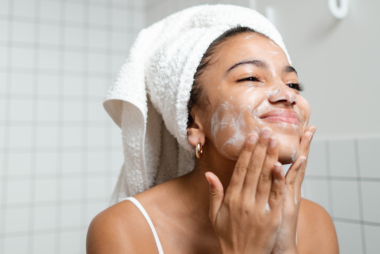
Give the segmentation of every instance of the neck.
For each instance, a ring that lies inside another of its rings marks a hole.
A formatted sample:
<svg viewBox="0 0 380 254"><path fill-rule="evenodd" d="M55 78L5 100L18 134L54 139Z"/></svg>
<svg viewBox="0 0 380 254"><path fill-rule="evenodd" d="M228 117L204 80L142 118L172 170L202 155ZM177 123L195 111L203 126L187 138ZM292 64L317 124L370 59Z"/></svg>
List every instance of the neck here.
<svg viewBox="0 0 380 254"><path fill-rule="evenodd" d="M182 201L187 208L191 216L195 216L204 220L207 216L207 221L209 221L208 217L210 202L209 185L205 177L205 173L209 171L214 173L219 179L223 186L224 192L225 193L230 181L236 162L225 158L220 155L210 141L207 139L203 148L203 157L200 159L196 159L196 164L193 171L181 177L181 190Z"/></svg>

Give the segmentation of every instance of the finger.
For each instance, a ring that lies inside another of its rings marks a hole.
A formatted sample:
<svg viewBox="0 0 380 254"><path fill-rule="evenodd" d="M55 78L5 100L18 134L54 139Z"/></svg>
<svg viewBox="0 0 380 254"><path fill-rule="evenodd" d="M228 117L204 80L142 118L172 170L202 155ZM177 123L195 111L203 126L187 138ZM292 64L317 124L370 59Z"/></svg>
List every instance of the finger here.
<svg viewBox="0 0 380 254"><path fill-rule="evenodd" d="M223 196L224 198L223 190L223 186L217 176L211 172L206 172L205 175L207 180L209 184L210 194L209 192L210 198L209 216L212 223L212 225L214 225L218 213L223 202Z"/></svg>
<svg viewBox="0 0 380 254"><path fill-rule="evenodd" d="M261 131L259 139L257 144L253 152L249 162L249 174L248 179L249 177L249 183L248 181L247 186L254 184L255 188L251 188L252 193L256 193L256 189L259 181L259 178L262 172L262 168L264 163L267 151L269 140L272 132L270 128L264 127Z"/></svg>
<svg viewBox="0 0 380 254"><path fill-rule="evenodd" d="M301 199L301 189L302 183L304 179L305 172L307 164L307 159L304 155L302 159L301 157L301 165L296 177L295 183L294 184L294 188L295 204L298 204L300 199Z"/></svg>
<svg viewBox="0 0 380 254"><path fill-rule="evenodd" d="M310 138L309 136L309 142L305 142L304 146L307 147L304 149L304 153L300 156L304 156L306 158L301 158L301 164L300 168L297 173L294 185L294 189L296 197L296 199L300 199L301 197L301 189L302 183L304 179L306 169L307 165L308 158L310 150L310 146L311 142L316 130L315 126L311 126L309 130L312 134Z"/></svg>
<svg viewBox="0 0 380 254"><path fill-rule="evenodd" d="M259 177L263 177L270 183L271 171L273 167L274 163L278 161L278 153L279 149L277 145L278 141L276 137L271 137L267 146L264 162L257 165L256 151L255 150L248 167L243 188L243 193L249 197L255 198L256 191L258 188L259 180L258 182ZM270 188L270 184L262 186L266 189L260 189L262 192L267 194L267 197L263 196L263 199L267 200L268 198Z"/></svg>
<svg viewBox="0 0 380 254"><path fill-rule="evenodd" d="M278 160L278 155L279 151L278 146L276 143L276 139L275 138L271 138L267 151L266 157L263 164L258 183L257 188L257 192L256 199L259 204L264 205L268 202L268 200L270 193L272 182L273 171L275 166L274 165Z"/></svg>
<svg viewBox="0 0 380 254"><path fill-rule="evenodd" d="M258 138L256 134L251 134L247 139L240 154L235 166L229 185L226 192L226 197L239 193L241 191L249 162L253 151L257 142Z"/></svg>
<svg viewBox="0 0 380 254"><path fill-rule="evenodd" d="M307 131L305 131L301 138L300 146L300 150L298 158L296 160L291 166L285 177L287 186L293 188L297 175L298 172L304 159L301 157L307 157L309 152L311 140L315 131L315 127L313 125L314 129L308 130L310 129L309 127Z"/></svg>
<svg viewBox="0 0 380 254"><path fill-rule="evenodd" d="M280 212L281 214L281 211L283 200L285 184L285 178L283 173L283 169L281 163L277 162L274 164L273 177L273 181L271 187L270 195L268 201L268 202L271 212L277 213Z"/></svg>

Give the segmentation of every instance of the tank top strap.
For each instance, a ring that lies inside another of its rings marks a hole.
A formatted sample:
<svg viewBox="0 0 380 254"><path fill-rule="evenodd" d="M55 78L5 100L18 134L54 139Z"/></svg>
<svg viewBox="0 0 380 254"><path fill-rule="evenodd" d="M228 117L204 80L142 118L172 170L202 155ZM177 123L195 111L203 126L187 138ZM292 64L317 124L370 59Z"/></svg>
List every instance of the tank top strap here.
<svg viewBox="0 0 380 254"><path fill-rule="evenodd" d="M160 254L164 254L161 244L156 231L152 222L148 214L139 201L133 197L129 197L124 199L124 200L128 200L135 204L136 206L141 212L143 214L149 225L153 234L155 240L159 253Z"/></svg>

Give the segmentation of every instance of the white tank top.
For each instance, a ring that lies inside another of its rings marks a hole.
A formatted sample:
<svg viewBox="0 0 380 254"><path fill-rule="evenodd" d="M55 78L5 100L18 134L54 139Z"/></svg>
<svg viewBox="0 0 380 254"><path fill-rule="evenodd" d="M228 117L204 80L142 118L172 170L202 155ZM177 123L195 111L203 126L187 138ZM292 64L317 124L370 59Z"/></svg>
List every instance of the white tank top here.
<svg viewBox="0 0 380 254"><path fill-rule="evenodd" d="M141 212L143 214L149 225L153 234L155 240L159 253L160 254L164 254L161 244L158 237L157 233L151 220L149 216L143 207L138 200L133 197L129 197L124 199L124 200L128 200L135 204L136 206Z"/></svg>

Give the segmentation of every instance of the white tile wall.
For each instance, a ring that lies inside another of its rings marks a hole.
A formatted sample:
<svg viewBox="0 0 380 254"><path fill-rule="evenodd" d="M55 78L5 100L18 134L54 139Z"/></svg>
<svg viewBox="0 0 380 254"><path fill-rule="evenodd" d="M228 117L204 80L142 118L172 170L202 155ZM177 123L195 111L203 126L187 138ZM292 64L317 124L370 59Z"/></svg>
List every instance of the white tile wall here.
<svg viewBox="0 0 380 254"><path fill-rule="evenodd" d="M326 164L327 166L326 157L326 143L322 141L313 141L313 144L312 142L308 161L308 165L306 171L306 175L319 176L325 176L327 175L327 171Z"/></svg>
<svg viewBox="0 0 380 254"><path fill-rule="evenodd" d="M379 252L380 248L380 243L379 239L380 233L380 227L378 226L372 226L366 225L365 228L365 235L366 249L366 253L369 254L375 254Z"/></svg>
<svg viewBox="0 0 380 254"><path fill-rule="evenodd" d="M117 143L113 142L114 133L120 134L118 128L106 114L102 106L102 101L106 91L115 78L115 74L127 56L129 48L137 33L145 24L135 22L145 21L134 18L133 12L143 13L145 6L135 1L95 1L27 0L1 0L0 5L0 179L0 254L12 254L36 253L41 254L55 253L70 254L85 253L85 240L87 227L94 216L108 206L109 198L122 162L122 151L121 142Z"/></svg>
<svg viewBox="0 0 380 254"><path fill-rule="evenodd" d="M355 181L351 181L333 180L331 181L332 189L331 188L332 196L332 209L334 217L355 220L359 221L360 219L359 205L358 188L358 183Z"/></svg>
<svg viewBox="0 0 380 254"><path fill-rule="evenodd" d="M379 253L378 241L373 239L380 239L380 199L377 194L380 193L380 178L376 176L379 168L380 168L375 158L380 155L379 140L375 139L348 139L321 141L315 142L312 147L310 158L317 158L312 163L312 171L308 167L304 183L305 197L319 203L329 212L333 219L336 226L341 252L342 253ZM319 163L327 169L322 172L316 172ZM326 208L326 199L330 203ZM312 154L317 150L317 155Z"/></svg>
<svg viewBox="0 0 380 254"><path fill-rule="evenodd" d="M330 165L330 172L331 176L352 177L356 177L357 172L356 169L356 161L355 144L354 140L331 140L328 142L330 157L329 155Z"/></svg>
<svg viewBox="0 0 380 254"><path fill-rule="evenodd" d="M380 144L380 138L375 138L377 139L362 139L358 141L359 151L359 155L360 173L361 177L367 177L372 178L372 177L376 178L380 178L380 162L379 158Z"/></svg>
<svg viewBox="0 0 380 254"><path fill-rule="evenodd" d="M380 181L375 181L377 182L362 182L361 185L362 189L363 215L363 219L366 221L380 223Z"/></svg>
<svg viewBox="0 0 380 254"><path fill-rule="evenodd" d="M339 245L340 253L349 254L354 254L363 253L362 243L360 229L360 225L356 224L347 223L341 222L335 222L336 231L337 231Z"/></svg>

